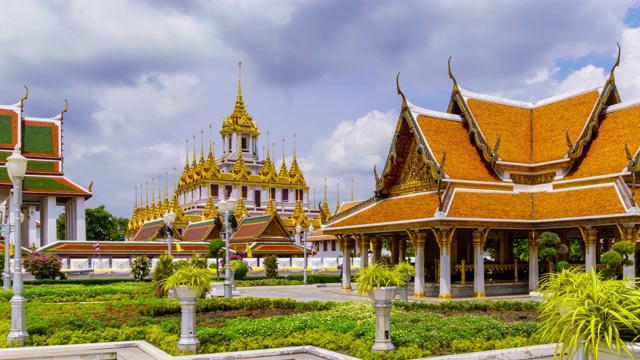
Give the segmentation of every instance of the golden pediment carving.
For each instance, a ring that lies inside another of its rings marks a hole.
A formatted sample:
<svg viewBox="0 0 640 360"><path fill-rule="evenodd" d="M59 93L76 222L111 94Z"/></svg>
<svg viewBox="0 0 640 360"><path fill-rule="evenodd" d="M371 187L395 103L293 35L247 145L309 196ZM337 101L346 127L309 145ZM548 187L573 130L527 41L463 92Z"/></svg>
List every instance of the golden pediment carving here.
<svg viewBox="0 0 640 360"><path fill-rule="evenodd" d="M556 173L554 172L546 172L548 173L536 174L515 174L513 173L509 175L513 183L517 184L530 185L534 185L548 183L552 182L555 177Z"/></svg>
<svg viewBox="0 0 640 360"><path fill-rule="evenodd" d="M431 175L428 167L421 155L416 150L416 146L414 142L409 153L409 155L402 173L397 183L391 186L389 190L392 195L432 190L437 189L437 182Z"/></svg>

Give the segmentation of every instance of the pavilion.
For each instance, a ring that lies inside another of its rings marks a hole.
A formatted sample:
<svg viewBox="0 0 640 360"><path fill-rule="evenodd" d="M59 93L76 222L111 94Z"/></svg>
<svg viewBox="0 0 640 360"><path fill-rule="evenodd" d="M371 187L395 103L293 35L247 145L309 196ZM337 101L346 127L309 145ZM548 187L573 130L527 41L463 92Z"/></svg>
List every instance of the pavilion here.
<svg viewBox="0 0 640 360"><path fill-rule="evenodd" d="M548 264L538 263L537 237L544 231L554 231L566 244L571 239L580 239L585 269L597 267L600 252L607 249L613 241L625 240L636 241L640 232L640 212L635 198L636 176L640 166L640 99L621 103L613 74L621 59L618 52L618 59L607 76L598 85L532 103L517 101L470 92L459 85L448 64L453 87L447 112L438 112L422 108L410 102L400 88L398 73L397 92L402 98L402 107L386 162L379 176L374 166L375 196L329 219L323 231L338 237L346 265L353 247L374 249L373 261L379 260L382 241L387 241L394 264L404 258L406 245L409 240L415 249L415 297L436 296L442 299L465 295L462 289L452 292L452 288L469 287L469 295L481 297L500 293L506 285L484 284L488 274L509 273L513 292L526 292L537 288L540 271ZM519 264L513 254L514 239L527 239L529 262ZM495 244L495 262L485 264L484 249L488 240ZM350 288L348 265L343 273L343 288ZM635 276L635 267L624 267L625 276ZM467 273L474 283L472 291L466 281ZM425 282L426 276L435 280L431 285ZM365 250L360 264L366 264Z"/></svg>

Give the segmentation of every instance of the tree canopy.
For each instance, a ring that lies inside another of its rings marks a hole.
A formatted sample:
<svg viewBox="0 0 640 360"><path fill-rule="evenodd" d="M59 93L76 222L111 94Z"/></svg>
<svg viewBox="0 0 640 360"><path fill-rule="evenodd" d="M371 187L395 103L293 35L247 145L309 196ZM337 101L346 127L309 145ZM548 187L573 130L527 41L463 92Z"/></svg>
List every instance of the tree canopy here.
<svg viewBox="0 0 640 360"><path fill-rule="evenodd" d="M87 240L117 241L124 239L124 235L129 219L122 217L115 217L105 209L104 204L94 208L85 209L86 231L86 236ZM66 240L66 214L62 213L57 220L57 236L59 240Z"/></svg>

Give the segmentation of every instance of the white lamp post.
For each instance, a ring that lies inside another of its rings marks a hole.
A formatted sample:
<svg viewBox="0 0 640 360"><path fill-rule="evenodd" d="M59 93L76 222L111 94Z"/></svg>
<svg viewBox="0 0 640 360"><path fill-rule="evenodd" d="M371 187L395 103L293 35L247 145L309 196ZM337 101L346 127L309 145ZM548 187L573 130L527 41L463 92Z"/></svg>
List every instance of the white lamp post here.
<svg viewBox="0 0 640 360"><path fill-rule="evenodd" d="M173 237L173 225L177 216L171 209L170 212L165 213L163 216L163 220L166 226L165 237L168 247L168 255L171 259L172 254L171 252ZM175 291L172 287L168 292L168 298L176 298Z"/></svg>
<svg viewBox="0 0 640 360"><path fill-rule="evenodd" d="M7 168L9 176L12 180L14 188L14 221L15 219L14 258L13 295L10 301L12 310L11 315L11 328L7 339L8 343L17 342L20 346L24 345L25 339L29 339L29 335L26 330L25 313L25 305L26 301L23 295L23 287L21 256L21 213L22 191L22 182L25 176L27 164L27 159L21 155L19 145L16 145L12 155L7 158Z"/></svg>
<svg viewBox="0 0 640 360"><path fill-rule="evenodd" d="M303 283L306 284L307 282L307 246L306 241L307 243L307 237L312 235L314 230L314 228L312 224L310 224L307 230L307 232L304 232L303 237L303 249L304 247L303 254L304 261L303 266ZM299 223L296 227L296 232L299 236L300 235L302 231L302 227Z"/></svg>
<svg viewBox="0 0 640 360"><path fill-rule="evenodd" d="M237 205L237 201L231 196L228 201L225 201L224 198L217 203L219 214L224 214L224 222L223 220L225 239L225 279L223 284L224 290L224 298L232 298L232 290L230 265L229 254L229 243L231 234L233 230L229 223L229 216L235 212Z"/></svg>
<svg viewBox="0 0 640 360"><path fill-rule="evenodd" d="M12 226L8 223L2 226L2 235L4 238L4 246L5 250L4 255L4 260L3 283L3 290L9 290L11 286L10 271L10 257L9 253L10 245L10 226Z"/></svg>

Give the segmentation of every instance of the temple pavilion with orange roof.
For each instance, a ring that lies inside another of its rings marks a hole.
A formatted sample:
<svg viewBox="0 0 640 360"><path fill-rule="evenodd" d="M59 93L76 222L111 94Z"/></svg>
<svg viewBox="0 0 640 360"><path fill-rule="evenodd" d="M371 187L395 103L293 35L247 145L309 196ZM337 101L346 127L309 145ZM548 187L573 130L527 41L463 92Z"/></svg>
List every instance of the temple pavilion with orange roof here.
<svg viewBox="0 0 640 360"><path fill-rule="evenodd" d="M509 292L518 293L536 289L540 272L546 264L538 264L537 238L542 231L554 231L566 243L571 239L580 238L585 269L597 267L600 251L609 247L612 241L627 240L636 241L640 232L640 212L635 197L636 175L640 166L640 100L621 102L615 83L614 70L619 64L619 55L610 72L600 83L589 88L532 103L511 100L470 92L459 85L449 68L449 75L454 84L447 113L424 109L410 102L400 88L398 75L397 90L402 99L402 106L386 162L379 175L374 167L375 193L374 197L330 218L322 232L338 237L347 264L353 247L374 249L374 260L378 259L382 241L387 241L392 253L392 263L403 259L406 245L410 241L415 250L415 297L436 296L442 299L466 296L481 297ZM529 263L519 264L513 254L514 239L528 239ZM484 249L488 240L496 244L495 262L485 264ZM485 283L485 278L493 278L498 273L511 273L510 280L500 284ZM350 288L350 269L346 266L343 276L343 288ZM633 276L637 270L633 266L624 268L624 274ZM426 283L425 278L432 278L434 283Z"/></svg>

